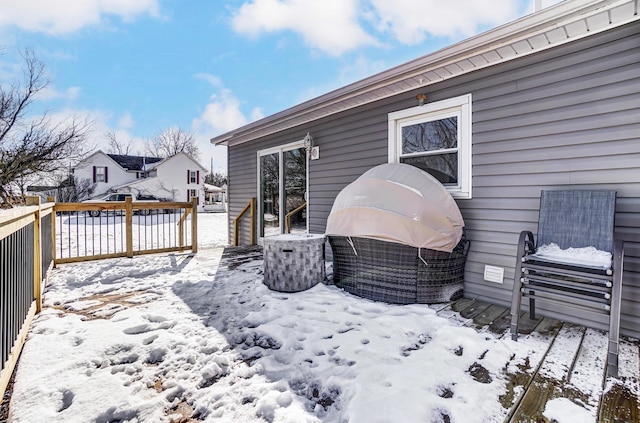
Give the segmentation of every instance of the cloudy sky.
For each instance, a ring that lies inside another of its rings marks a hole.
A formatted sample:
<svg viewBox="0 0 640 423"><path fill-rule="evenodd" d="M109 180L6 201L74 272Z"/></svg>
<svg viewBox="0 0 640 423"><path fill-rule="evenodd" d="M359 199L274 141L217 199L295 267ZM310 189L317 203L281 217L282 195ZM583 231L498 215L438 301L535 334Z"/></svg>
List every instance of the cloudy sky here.
<svg viewBox="0 0 640 423"><path fill-rule="evenodd" d="M201 163L208 168L213 160L213 170L226 172L226 152L224 147L212 147L208 141L211 137L280 111L314 97L518 18L533 11L532 0L17 0L0 0L0 83L5 85L21 76L21 52L28 48L45 64L50 83L33 106L34 114L45 110L52 116L87 116L94 122L93 143L104 148L108 131L123 141L135 139L142 154L142 141L170 127L178 126L194 134L202 147ZM559 0L543 0L543 7Z"/></svg>

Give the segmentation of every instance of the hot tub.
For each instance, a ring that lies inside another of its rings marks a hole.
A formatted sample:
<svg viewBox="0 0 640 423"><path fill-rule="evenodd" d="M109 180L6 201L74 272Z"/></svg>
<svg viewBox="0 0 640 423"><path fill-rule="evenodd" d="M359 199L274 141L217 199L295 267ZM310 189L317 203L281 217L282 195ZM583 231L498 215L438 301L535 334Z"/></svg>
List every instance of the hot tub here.
<svg viewBox="0 0 640 423"><path fill-rule="evenodd" d="M434 303L451 301L463 296L464 271L469 242L464 235L464 222L456 202L446 188L431 175L413 166L402 164L382 164L366 172L342 190L336 198L327 221L326 233L333 251L333 280L336 285L353 294L374 300L395 303Z"/></svg>

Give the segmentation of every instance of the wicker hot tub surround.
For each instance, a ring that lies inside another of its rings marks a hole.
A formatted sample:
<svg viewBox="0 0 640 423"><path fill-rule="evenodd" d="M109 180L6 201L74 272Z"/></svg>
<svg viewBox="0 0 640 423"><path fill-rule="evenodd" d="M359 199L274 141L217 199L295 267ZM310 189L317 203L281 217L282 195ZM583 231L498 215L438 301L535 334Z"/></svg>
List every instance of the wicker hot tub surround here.
<svg viewBox="0 0 640 423"><path fill-rule="evenodd" d="M464 237L451 253L427 249L421 249L398 243L360 237L328 236L333 254L333 281L335 285L354 295L373 300L399 304L408 304L417 303L424 304L448 302L463 297L464 271L469 243Z"/></svg>
<svg viewBox="0 0 640 423"><path fill-rule="evenodd" d="M464 233L464 220L456 202L446 187L432 175L414 166L400 163L386 163L370 169L342 189L335 199L328 218L325 232L333 251L333 278L335 285L353 294L373 300L400 304L449 302L462 296L466 258L469 246Z"/></svg>

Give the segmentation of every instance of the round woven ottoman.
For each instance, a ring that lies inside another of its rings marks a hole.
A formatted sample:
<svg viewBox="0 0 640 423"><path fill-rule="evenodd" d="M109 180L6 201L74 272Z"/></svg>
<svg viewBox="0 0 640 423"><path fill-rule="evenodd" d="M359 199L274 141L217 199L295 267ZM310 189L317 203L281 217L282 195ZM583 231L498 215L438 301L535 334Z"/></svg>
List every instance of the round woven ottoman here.
<svg viewBox="0 0 640 423"><path fill-rule="evenodd" d="M283 292L297 292L309 289L325 279L325 236L318 234L285 234L263 238L264 264L264 284L272 290Z"/></svg>

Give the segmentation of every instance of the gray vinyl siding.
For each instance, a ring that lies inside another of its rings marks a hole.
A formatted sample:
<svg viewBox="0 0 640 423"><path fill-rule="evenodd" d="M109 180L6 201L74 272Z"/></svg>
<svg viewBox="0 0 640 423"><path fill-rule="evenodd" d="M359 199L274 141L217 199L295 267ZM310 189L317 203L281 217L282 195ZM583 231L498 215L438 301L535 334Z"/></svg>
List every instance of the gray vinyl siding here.
<svg viewBox="0 0 640 423"><path fill-rule="evenodd" d="M621 323L624 333L637 337L640 332L640 278L639 269L640 153L640 48L639 27L637 23L620 30L588 39L500 67L499 71L481 79L482 87L473 91L473 199L459 201L469 235L474 244L465 273L465 296L507 305L511 301L516 235L524 229L536 232L540 189L580 188L613 189L618 191L616 222L616 235L625 240L625 267ZM604 328L604 318L592 313L574 313L557 306L541 307L541 313L575 322ZM505 267L504 285L489 284L483 280L484 264Z"/></svg>
<svg viewBox="0 0 640 423"><path fill-rule="evenodd" d="M256 192L256 150L300 140L309 131L320 148L320 160L310 161L309 217L311 233L322 233L334 199L341 189L371 167L387 162L387 113L415 106L417 93L425 92L431 102L471 93L473 116L472 200L456 200L464 217L471 246L465 273L465 296L504 305L511 301L517 239L521 230L536 231L540 190L570 188L615 189L618 193L615 235L625 240L625 266L621 323L623 334L640 337L640 23L636 22L621 28L469 74L396 97L379 101L258 140L229 148L230 214L231 220ZM540 304L540 313L603 328L604 318L587 312L567 315L561 307L545 308ZM483 281L484 265L500 266L506 270L503 285Z"/></svg>

